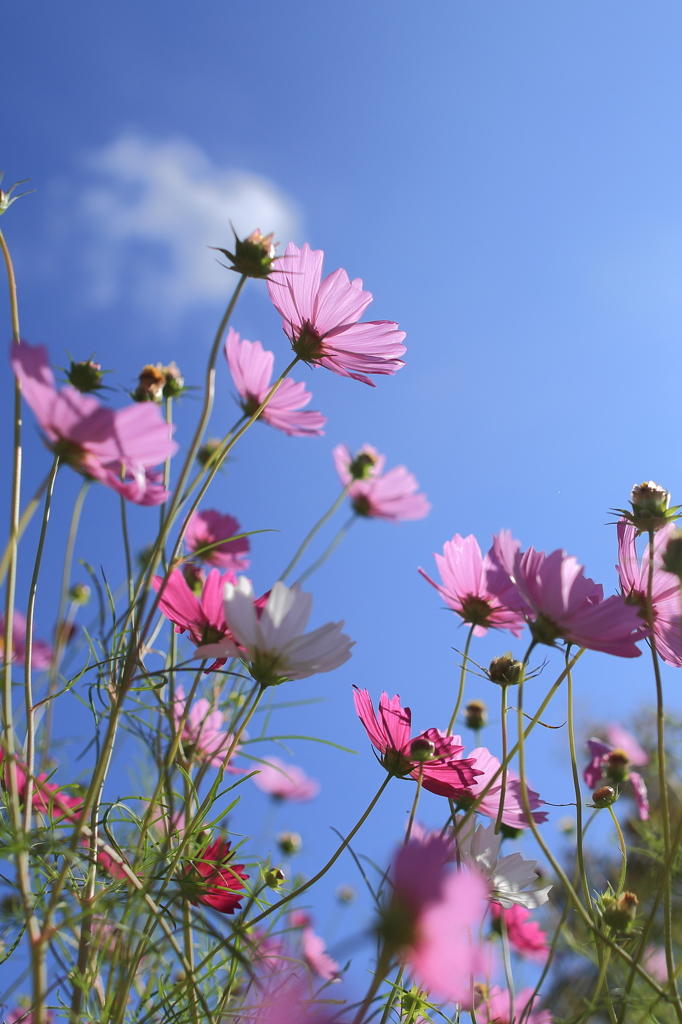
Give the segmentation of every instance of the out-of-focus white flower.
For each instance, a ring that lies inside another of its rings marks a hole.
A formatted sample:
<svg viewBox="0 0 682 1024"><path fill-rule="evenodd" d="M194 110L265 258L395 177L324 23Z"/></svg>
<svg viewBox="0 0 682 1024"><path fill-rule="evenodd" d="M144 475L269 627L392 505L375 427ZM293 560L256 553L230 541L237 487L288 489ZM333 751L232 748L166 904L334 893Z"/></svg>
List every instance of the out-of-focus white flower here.
<svg viewBox="0 0 682 1024"><path fill-rule="evenodd" d="M486 827L480 826L467 833L465 825L465 836L457 839L457 852L459 861L464 867L476 869L490 883L491 889L487 897L508 910L515 904L531 909L537 908L547 901L551 886L531 888L539 876L536 861L524 859L518 852L499 858L502 835L495 835L493 823Z"/></svg>

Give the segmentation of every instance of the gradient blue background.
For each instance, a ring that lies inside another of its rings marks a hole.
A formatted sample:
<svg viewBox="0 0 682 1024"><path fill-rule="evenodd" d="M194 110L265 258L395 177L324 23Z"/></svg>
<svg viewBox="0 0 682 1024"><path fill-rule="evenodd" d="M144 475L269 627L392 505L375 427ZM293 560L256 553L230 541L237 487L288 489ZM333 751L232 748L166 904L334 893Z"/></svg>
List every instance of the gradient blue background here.
<svg viewBox="0 0 682 1024"><path fill-rule="evenodd" d="M349 699L351 684L400 692L420 728L446 723L453 702L456 654L466 636L415 571L456 532L475 532L485 545L491 532L507 525L527 545L573 552L609 593L615 591L615 535L607 509L625 504L633 481L656 478L680 498L680 450L674 418L679 395L682 306L682 107L679 4L625 0L526 2L343 3L105 2L26 2L3 8L3 161L7 183L30 175L37 192L12 208L1 224L17 261L23 337L48 344L56 364L96 352L104 365L116 367L118 386L131 386L143 362L176 358L190 384L198 384L221 303L200 302L171 317L134 303L124 291L105 309L90 303L80 251L93 239L69 218L88 177L84 156L128 133L159 143L178 137L197 145L217 167L263 174L300 210L298 238L326 251L327 269L343 266L375 294L371 317L396 319L408 333L407 367L374 389L318 371L307 375L317 407L330 418L323 440L289 439L257 424L240 447L209 503L237 515L247 529L277 529L254 540L252 572L258 590L268 588L309 526L338 494L329 452L339 440L356 447L367 441L414 472L434 506L426 521L405 524L359 523L338 555L313 578L315 624L343 617L356 644L352 662L334 674L287 686L286 698L324 696L327 703L281 714L281 731L313 734L357 749L356 757L310 743L293 745L295 760L323 782L323 795L310 806L280 810L277 826L301 828L306 846L300 868L311 873L336 844L328 825L348 831L382 779ZM613 716L625 721L654 700L649 662L585 656L576 680L581 728ZM117 502L110 493L92 489L78 555L119 574ZM531 756L530 777L548 801L571 801L565 731L538 734ZM63 473L41 589L39 624L44 635L51 630L67 517L79 481ZM383 862L403 828L413 789L395 782L356 847ZM233 321L242 334L273 348L282 367L288 347L263 287L250 285ZM318 923L323 929L337 883L360 881L346 858L317 895ZM40 480L49 465L29 412L27 486ZM74 734L61 711L63 781L69 776L85 732ZM265 801L255 796L233 816L235 830L256 834ZM223 367L213 432L227 427L234 415L228 376ZM469 691L493 704L487 743L499 750L495 693L476 679ZM482 664L511 645L500 635L476 643L472 653ZM365 899L345 912L344 934L357 934L368 923ZM0 433L10 445L10 372L3 374ZM152 535L156 514L134 513L137 547ZM125 747L114 779L122 795L133 790ZM187 440L198 405L184 402L177 438ZM679 710L678 676L665 672L669 706ZM440 823L438 800L426 797L420 817ZM551 680L552 666L528 693L531 702ZM561 844L555 823L567 811L556 809L545 831ZM560 699L547 715L555 725L566 718ZM9 321L4 288L0 295L7 338Z"/></svg>

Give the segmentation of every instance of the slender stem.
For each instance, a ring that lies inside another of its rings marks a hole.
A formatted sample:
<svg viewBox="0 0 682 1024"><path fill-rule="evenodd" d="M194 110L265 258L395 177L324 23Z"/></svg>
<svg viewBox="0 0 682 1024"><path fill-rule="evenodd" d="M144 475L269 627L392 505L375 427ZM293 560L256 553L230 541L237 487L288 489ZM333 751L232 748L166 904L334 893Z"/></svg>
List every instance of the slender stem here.
<svg viewBox="0 0 682 1024"><path fill-rule="evenodd" d="M611 805L609 809L618 836L621 854L621 869L617 892L617 895L620 896L624 889L627 870L627 851L624 836L618 820Z"/></svg>
<svg viewBox="0 0 682 1024"><path fill-rule="evenodd" d="M40 485L19 519L16 538L17 543L19 542L37 509L50 480L52 471L50 471ZM8 570L11 550L11 541L9 541L6 547L0 562L0 585L3 584Z"/></svg>
<svg viewBox="0 0 682 1024"><path fill-rule="evenodd" d="M461 668L458 694L455 706L448 726L447 735L452 735L456 720L460 710L464 695L465 683L468 664L468 656L474 629L473 624L469 630L465 646Z"/></svg>
<svg viewBox="0 0 682 1024"><path fill-rule="evenodd" d="M120 495L121 519L122 533L124 548L128 589L128 597L130 605L133 605L134 589L134 584L132 566L132 561L127 519L127 515L126 500Z"/></svg>
<svg viewBox="0 0 682 1024"><path fill-rule="evenodd" d="M191 905L188 899L183 897L182 905L183 923L183 934L185 958L190 968L193 981L195 965L193 929L192 924L192 912ZM192 815L192 791L189 779L185 777L184 784L185 820L189 820ZM198 1010L193 983L189 988L190 1012L192 1024L199 1024Z"/></svg>
<svg viewBox="0 0 682 1024"><path fill-rule="evenodd" d="M373 978L367 993L356 1014L351 1024L362 1024L369 1009L386 975L390 969L391 956L384 946L377 962Z"/></svg>
<svg viewBox="0 0 682 1024"><path fill-rule="evenodd" d="M499 834L501 830L506 794L507 779L508 775L507 759L508 755L507 704L507 685L501 684L501 727L502 749L502 777L499 808L495 825L495 835Z"/></svg>
<svg viewBox="0 0 682 1024"><path fill-rule="evenodd" d="M301 585L311 576L328 560L340 544L356 521L360 517L354 512L338 532L327 547L314 563L305 570L295 583Z"/></svg>
<svg viewBox="0 0 682 1024"><path fill-rule="evenodd" d="M581 882L585 904L593 919L595 918L594 909L590 895L589 886L586 872L582 842L583 826L583 813L582 796L577 761L574 726L573 688L572 681L572 673L569 667L569 647L566 651L567 681L567 707L569 747L573 782L576 801L577 857Z"/></svg>
<svg viewBox="0 0 682 1024"><path fill-rule="evenodd" d="M422 789L424 765L420 763L415 795L407 827L404 841L404 845L408 844L410 839L414 821Z"/></svg>
<svg viewBox="0 0 682 1024"><path fill-rule="evenodd" d="M290 574L317 533L336 512L340 507L350 491L350 483L342 489L340 494L332 505L324 515L319 519L306 536L293 557L279 578L280 581L284 581L289 574Z"/></svg>
<svg viewBox="0 0 682 1024"><path fill-rule="evenodd" d="M510 947L508 930L504 912L501 908L500 916L501 934L502 942L504 967L509 997L509 1018L510 1022L514 1020L514 1014L515 994L513 974L511 962Z"/></svg>

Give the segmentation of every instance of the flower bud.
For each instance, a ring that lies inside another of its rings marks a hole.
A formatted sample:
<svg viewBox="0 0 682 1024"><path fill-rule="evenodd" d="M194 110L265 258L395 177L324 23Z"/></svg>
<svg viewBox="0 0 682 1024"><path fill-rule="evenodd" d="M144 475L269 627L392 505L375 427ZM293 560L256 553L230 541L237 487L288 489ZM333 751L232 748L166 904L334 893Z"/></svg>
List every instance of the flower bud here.
<svg viewBox="0 0 682 1024"><path fill-rule="evenodd" d="M160 367L165 377L165 383L162 392L163 398L177 399L185 391L185 381L179 369L173 360L169 365Z"/></svg>
<svg viewBox="0 0 682 1024"><path fill-rule="evenodd" d="M299 834L291 832L282 832L277 837L277 843L282 854L286 856L290 856L299 853L302 847L302 840Z"/></svg>
<svg viewBox="0 0 682 1024"><path fill-rule="evenodd" d="M374 453L365 449L361 449L356 455L347 468L353 480L360 480L369 478L371 470L377 462L377 458Z"/></svg>
<svg viewBox="0 0 682 1024"><path fill-rule="evenodd" d="M465 723L468 728L477 731L484 727L487 723L488 719L486 706L484 702L479 700L472 700L465 706L464 713Z"/></svg>
<svg viewBox="0 0 682 1024"><path fill-rule="evenodd" d="M630 501L632 508L631 520L640 532L655 532L668 523L674 516L674 509L669 509L670 493L664 488L650 480L634 486L631 493Z"/></svg>
<svg viewBox="0 0 682 1024"><path fill-rule="evenodd" d="M89 601L91 594L91 590L89 586L82 583L77 583L70 588L68 596L70 601L79 606L85 606Z"/></svg>
<svg viewBox="0 0 682 1024"><path fill-rule="evenodd" d="M665 569L670 572L676 575L682 580L682 531L676 531L669 539L665 550L662 556L662 562Z"/></svg>
<svg viewBox="0 0 682 1024"><path fill-rule="evenodd" d="M246 239L240 240L235 233L234 253L230 253L227 249L215 247L231 261L232 266L228 268L242 275L259 279L267 278L272 271L275 255L276 243L273 244L274 233L264 236L259 229L255 229Z"/></svg>
<svg viewBox="0 0 682 1024"><path fill-rule="evenodd" d="M341 885L336 890L336 898L339 903L344 904L349 904L355 901L357 897L357 892L351 885Z"/></svg>
<svg viewBox="0 0 682 1024"><path fill-rule="evenodd" d="M592 797L594 807L601 809L609 807L617 800L618 795L612 787L608 786L603 786L594 791Z"/></svg>
<svg viewBox="0 0 682 1024"><path fill-rule="evenodd" d="M286 879L284 872L279 868L271 868L264 872L264 881L266 886L272 889L279 889Z"/></svg>
<svg viewBox="0 0 682 1024"><path fill-rule="evenodd" d="M521 682L523 675L523 664L512 657L511 651L506 654L491 661L488 671L488 675L491 681L502 686L515 685Z"/></svg>
<svg viewBox="0 0 682 1024"><path fill-rule="evenodd" d="M133 400L137 402L153 401L159 403L162 401L164 387L166 386L166 376L160 364L155 365L148 364L143 367L138 379L138 385L136 389L132 394Z"/></svg>
<svg viewBox="0 0 682 1024"><path fill-rule="evenodd" d="M410 743L410 756L411 760L423 763L432 759L435 753L435 744L423 736L417 737Z"/></svg>
<svg viewBox="0 0 682 1024"><path fill-rule="evenodd" d="M603 917L606 924L617 932L627 932L632 928L637 914L638 899L636 895L630 892L625 892L607 903L603 912Z"/></svg>
<svg viewBox="0 0 682 1024"><path fill-rule="evenodd" d="M4 214L11 205L19 198L35 191L36 190L29 190L26 192L12 197L12 193L15 188L31 180L32 179L23 179L23 180L16 182L6 191L0 190L0 215ZM0 180L2 182L3 172L0 172Z"/></svg>
<svg viewBox="0 0 682 1024"><path fill-rule="evenodd" d="M100 390L103 386L102 382L105 371L102 371L101 365L93 361L92 359L84 361L75 361L71 358L69 370L67 372L67 379L70 384L82 393L87 393Z"/></svg>
<svg viewBox="0 0 682 1024"><path fill-rule="evenodd" d="M215 438L209 438L204 445L199 448L196 458L201 466L207 467L212 465L216 455L222 444L221 439Z"/></svg>
<svg viewBox="0 0 682 1024"><path fill-rule="evenodd" d="M620 748L616 748L608 754L606 766L605 767L605 774L611 781L618 782L625 782L629 777L628 767L630 763L630 759L626 752Z"/></svg>
<svg viewBox="0 0 682 1024"><path fill-rule="evenodd" d="M563 835L570 836L576 831L576 821L573 817L565 816L558 820L557 826Z"/></svg>
<svg viewBox="0 0 682 1024"><path fill-rule="evenodd" d="M417 1019L424 1019L420 1017L421 1011L428 1012L428 1003L421 998L418 991L415 986L410 992L405 992L401 999L401 1006L404 1013L408 1015L408 1019L412 1020Z"/></svg>

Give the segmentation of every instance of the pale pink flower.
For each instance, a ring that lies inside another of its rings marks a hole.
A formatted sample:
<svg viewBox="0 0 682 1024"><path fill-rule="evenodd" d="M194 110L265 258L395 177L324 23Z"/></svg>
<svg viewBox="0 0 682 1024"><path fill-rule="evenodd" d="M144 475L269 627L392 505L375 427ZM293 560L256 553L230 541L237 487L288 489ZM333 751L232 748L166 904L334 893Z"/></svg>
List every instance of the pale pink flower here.
<svg viewBox="0 0 682 1024"><path fill-rule="evenodd" d="M338 1010L330 1011L328 1005L321 1005L312 1000L309 986L305 984L295 971L292 971L278 983L272 980L262 988L255 1009L241 1018L246 1022L257 1024L338 1024Z"/></svg>
<svg viewBox="0 0 682 1024"><path fill-rule="evenodd" d="M638 767L646 766L650 761L650 757L641 746L634 735L633 735L617 722L607 723L606 730L607 741L614 747L624 750L632 764Z"/></svg>
<svg viewBox="0 0 682 1024"><path fill-rule="evenodd" d="M243 571L249 566L250 560L246 555L250 547L249 537L236 537L242 532L238 520L230 515L225 515L214 509L205 509L192 514L184 537L187 550L204 563L226 570L230 570L235 573Z"/></svg>
<svg viewBox="0 0 682 1024"><path fill-rule="evenodd" d="M27 623L24 615L15 609L13 619L13 630L12 641L13 655L12 662L19 664L24 664L26 649L26 635ZM53 649L50 643L34 636L32 643L32 654L31 661L32 667L39 670L46 669L50 666L53 655ZM5 621L4 614L0 614L0 658L4 648L4 631Z"/></svg>
<svg viewBox="0 0 682 1024"><path fill-rule="evenodd" d="M468 792L475 783L477 774L473 759L462 759L461 755L464 749L459 737L447 736L433 728L411 738L411 709L402 707L398 695L390 699L387 693L382 693L376 714L368 691L354 687L354 699L356 711L373 745L381 756L381 763L388 772L399 777L409 776L418 780L421 771L423 787L431 792L456 800Z"/></svg>
<svg viewBox="0 0 682 1024"><path fill-rule="evenodd" d="M495 781L477 806L477 812L488 817L496 820L500 803L502 788L501 762L484 747L472 749L468 756L475 768L479 773L470 786L466 795L459 799L460 807L465 809L473 803L494 777ZM524 808L519 777L512 769L508 769L502 820L504 824L516 829L529 827ZM537 810L544 802L534 790L527 784L527 795L534 822L539 825L548 819L547 812ZM461 742L460 737L455 735L456 742Z"/></svg>
<svg viewBox="0 0 682 1024"><path fill-rule="evenodd" d="M384 917L383 934L387 943L394 948L419 985L433 998L460 1002L465 1008L470 1006L473 976L485 969L486 956L478 943L478 933L487 905L488 886L476 871L447 870L450 847L448 840L432 835L426 842L413 838L396 853L392 870L393 894Z"/></svg>
<svg viewBox="0 0 682 1024"><path fill-rule="evenodd" d="M641 820L648 820L649 814L648 792L643 777L637 772L629 770L629 763L641 765L648 763L648 759L637 743L634 752L638 760L633 761L626 748L613 746L596 738L587 741L591 759L584 772L584 778L589 787L594 790L605 784L625 782L629 781L632 785L639 816ZM647 759L642 761L641 754ZM623 730L626 736L630 736Z"/></svg>
<svg viewBox="0 0 682 1024"><path fill-rule="evenodd" d="M489 628L508 629L518 638L525 625L527 607L511 578L508 570L520 548L520 542L513 539L510 531L502 530L493 539L493 545L484 557L473 534L464 538L457 534L443 546L443 555L434 555L442 581L440 585L435 582L419 567L419 572L439 593L447 605L461 617L463 621L474 626L474 636L484 636Z"/></svg>
<svg viewBox="0 0 682 1024"><path fill-rule="evenodd" d="M429 513L431 506L424 494L418 491L419 484L414 476L403 465L395 467L384 474L376 467L382 465L385 458L381 455L381 463L377 462L373 468L374 472L365 478L354 480L349 489L349 497L356 513L367 518L378 518L395 522L422 519ZM345 487L348 483L349 469L354 459L345 445L339 445L334 450L333 455L339 476Z"/></svg>
<svg viewBox="0 0 682 1024"><path fill-rule="evenodd" d="M534 993L534 988L528 987L520 990L512 1001L508 990L502 990L497 986L493 986L488 993L487 999L477 1007L477 1013L483 1024L511 1024L512 1016L509 1011L513 1006L513 1019L516 1024L521 1020L526 1024L552 1024L553 1016L549 1010L531 1011L530 1006Z"/></svg>
<svg viewBox="0 0 682 1024"><path fill-rule="evenodd" d="M652 580L653 629L657 650L663 660L675 667L682 667L682 621L679 578L664 569L661 561L669 539L676 530L675 524L671 523L654 534L654 566ZM641 563L637 555L637 528L621 520L617 525L619 562L616 567L620 578L623 595L627 603L632 605L640 611L642 629L646 634L646 626L649 574L649 544L645 544Z"/></svg>
<svg viewBox="0 0 682 1024"><path fill-rule="evenodd" d="M12 343L10 359L13 370L21 385L24 398L35 414L52 450L80 473L109 487L128 500L141 505L157 505L166 501L169 496L153 467L162 463L176 452L177 444L170 438L173 430L165 421L157 405L152 402L134 403L120 410L113 410L103 405L94 397L84 394L70 386L57 390L45 347Z"/></svg>
<svg viewBox="0 0 682 1024"><path fill-rule="evenodd" d="M400 358L405 352L403 342L405 335L392 321L357 322L372 300L372 294L363 290L360 278L350 281L344 269L336 270L322 281L323 251L310 249L307 243L300 250L291 242L268 279L267 285L271 300L283 318L283 329L289 338L295 353L305 362L326 367L336 373L375 386L364 374L393 374L405 364Z"/></svg>
<svg viewBox="0 0 682 1024"><path fill-rule="evenodd" d="M668 980L668 970L665 949L651 944L645 948L643 959L643 965L649 974L660 984L665 984Z"/></svg>
<svg viewBox="0 0 682 1024"><path fill-rule="evenodd" d="M623 657L637 657L642 654L636 644L642 637L642 622L637 608L628 605L620 594L604 599L602 586L584 576L583 569L574 557L559 549L548 555L531 547L523 554L517 552L512 573L519 590L534 614L530 627L536 641L552 645L558 640L583 647Z"/></svg>
<svg viewBox="0 0 682 1024"><path fill-rule="evenodd" d="M258 774L253 777L253 782L260 790L281 801L288 800L299 802L308 801L317 795L320 787L317 781L306 776L302 769L294 765L286 764L275 757L267 757L262 764L257 765Z"/></svg>
<svg viewBox="0 0 682 1024"><path fill-rule="evenodd" d="M520 955L533 960L544 962L548 956L549 948L546 934L532 917L531 911L525 907L517 904L505 909L495 902L490 902L492 921L497 923L504 919L510 946Z"/></svg>
<svg viewBox="0 0 682 1024"><path fill-rule="evenodd" d="M170 574L159 600L160 611L174 624L176 633L188 632L191 640L198 647L212 647L227 636L231 637L224 615L222 597L226 579L235 580L234 574L228 573L224 576L216 569L212 569L206 580L200 598L193 593L180 570L176 569ZM152 578L152 585L155 591L159 592L164 578L157 576ZM228 658L220 653L211 668L221 667ZM198 650L196 657L217 657L211 648L206 654Z"/></svg>
<svg viewBox="0 0 682 1024"><path fill-rule="evenodd" d="M239 334L230 328L225 345L225 354L233 380L242 400L240 404L246 416L252 416L265 399L272 385L274 353L264 350L259 341L240 340ZM285 378L258 418L291 436L308 436L323 435L326 418L320 412L303 409L313 397L302 382L295 383L291 378Z"/></svg>
<svg viewBox="0 0 682 1024"><path fill-rule="evenodd" d="M224 717L221 711L212 707L206 697L193 700L182 734L182 743L185 754L206 762L213 767L221 767L233 740L232 735L222 729ZM174 721L177 730L186 706L185 692L182 686L178 685L175 690ZM229 764L227 771L235 771Z"/></svg>
<svg viewBox="0 0 682 1024"><path fill-rule="evenodd" d="M6 1024L33 1024L34 1018L32 1012L26 1008L18 1007L9 1012L5 1020ZM46 1024L51 1024L54 1019L52 1012L48 1010L45 1016Z"/></svg>
<svg viewBox="0 0 682 1024"><path fill-rule="evenodd" d="M326 947L322 938L317 935L309 925L303 928L301 939L303 960L313 972L329 982L339 977L340 971L340 966L326 951Z"/></svg>

